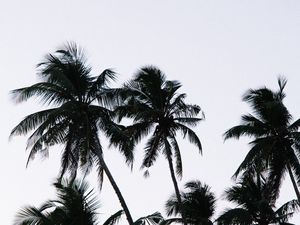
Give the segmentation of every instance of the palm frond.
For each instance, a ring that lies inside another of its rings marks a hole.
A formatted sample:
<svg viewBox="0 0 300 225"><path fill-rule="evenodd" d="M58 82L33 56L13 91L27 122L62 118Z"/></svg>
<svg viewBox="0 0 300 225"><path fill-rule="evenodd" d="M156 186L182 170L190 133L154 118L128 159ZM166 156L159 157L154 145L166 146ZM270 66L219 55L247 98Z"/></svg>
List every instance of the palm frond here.
<svg viewBox="0 0 300 225"><path fill-rule="evenodd" d="M133 139L134 143L138 143L143 139L141 138L145 137L150 134L150 133L153 129L153 123L146 121L144 122L138 122L131 125L125 127L124 131L129 137Z"/></svg>
<svg viewBox="0 0 300 225"><path fill-rule="evenodd" d="M180 206L178 202L177 196L174 194L170 196L165 204L165 209L167 216L176 215L180 214ZM181 195L182 197L182 192Z"/></svg>
<svg viewBox="0 0 300 225"><path fill-rule="evenodd" d="M300 165L299 160L293 149L294 148L289 148L289 152L288 150L287 153L289 161L290 166L291 166L298 185L300 185Z"/></svg>
<svg viewBox="0 0 300 225"><path fill-rule="evenodd" d="M272 150L273 145L274 147L273 139L271 138L265 137L267 138L258 138L251 142L250 141L250 145L252 145L252 147L247 154L245 158L236 171L233 176L233 177L237 177L243 170L247 170L252 164L257 162L257 159L261 159L259 160L262 161L262 164L266 164L267 163L266 160L262 160L265 153L264 150L268 149L268 151Z"/></svg>
<svg viewBox="0 0 300 225"><path fill-rule="evenodd" d="M297 200L292 200L288 202L287 202L284 204L279 208L278 208L276 212L275 212L278 218L279 220L279 217L282 222L287 222L287 220L293 216L293 214L299 210L299 204Z"/></svg>
<svg viewBox="0 0 300 225"><path fill-rule="evenodd" d="M300 126L300 119L298 119L292 123L289 127L288 129L291 131L298 131L298 130Z"/></svg>
<svg viewBox="0 0 300 225"><path fill-rule="evenodd" d="M142 163L142 167L140 168L144 168L144 167L148 168L152 166L158 155L158 151L160 150L162 143L162 135L158 129L157 128L154 132L154 133L149 139L144 149L145 151L145 155Z"/></svg>
<svg viewBox="0 0 300 225"><path fill-rule="evenodd" d="M11 139L12 137L13 136L20 135L24 135L28 133L30 131L34 129L42 123L47 120L49 116L55 109L48 109L46 110L40 111L29 115L24 118L19 124L12 129L10 136Z"/></svg>
<svg viewBox="0 0 300 225"><path fill-rule="evenodd" d="M96 80L92 82L91 86L89 89L88 95L88 99L93 99L91 100L97 99L98 103L103 106L107 106L112 107L118 102L114 100L116 91L108 86L111 81L115 81L117 76L115 72L111 69L105 69L97 78L96 76Z"/></svg>
<svg viewBox="0 0 300 225"><path fill-rule="evenodd" d="M202 146L200 140L194 131L188 127L180 123L176 123L176 127L182 132L183 136L184 139L187 135L189 141L193 144L195 144L199 150L199 151L202 155Z"/></svg>
<svg viewBox="0 0 300 225"><path fill-rule="evenodd" d="M282 156L279 154L273 154L272 160L270 160L268 167L269 170L268 173L269 178L272 182L272 189L274 197L274 199L277 199L279 196L280 189L282 182L282 178L284 174L286 171L286 166L282 159Z"/></svg>
<svg viewBox="0 0 300 225"><path fill-rule="evenodd" d="M100 190L102 189L103 181L103 177L104 169L100 160L99 161L99 156L98 158L97 156L95 160L97 169L98 177L98 181ZM102 154L102 148L99 142L100 148L99 147L97 151L99 151L101 152L96 154Z"/></svg>
<svg viewBox="0 0 300 225"><path fill-rule="evenodd" d="M122 210L120 210L118 211L109 217L103 224L104 225L114 225L118 223L121 218L121 217L124 213L124 211Z"/></svg>
<svg viewBox="0 0 300 225"><path fill-rule="evenodd" d="M156 212L155 213L148 215L144 217L142 217L136 220L133 224L134 225L159 225L163 219L163 218L161 214L162 213Z"/></svg>
<svg viewBox="0 0 300 225"><path fill-rule="evenodd" d="M106 125L105 129L105 133L108 138L109 138L110 142L110 146L114 146L118 148L120 152L124 157L127 164L131 166L134 160L134 156L133 152L135 144L133 139L132 138L132 137L127 134L125 129L124 126L116 124L111 121L110 123Z"/></svg>
<svg viewBox="0 0 300 225"><path fill-rule="evenodd" d="M26 101L30 98L35 97L40 100L41 104L49 104L53 103L57 105L65 102L70 100L74 100L73 96L71 95L58 85L47 82L41 82L28 87L13 90L9 93L12 95L12 99L17 103L20 103Z"/></svg>
<svg viewBox="0 0 300 225"><path fill-rule="evenodd" d="M194 126L198 125L199 122L203 120L203 118L199 118L183 117L177 117L179 118L174 118L174 121L178 121L179 123L193 127L196 127Z"/></svg>
<svg viewBox="0 0 300 225"><path fill-rule="evenodd" d="M162 225L169 225L173 223L177 223L175 224L180 223L182 224L183 223L183 219L181 218L168 218L170 219L165 219L159 224Z"/></svg>
<svg viewBox="0 0 300 225"><path fill-rule="evenodd" d="M44 207L38 208L37 208L33 206L27 206L20 210L16 216L16 217L13 223L15 225L49 225L51 224L48 218L49 214L44 210L48 209Z"/></svg>
<svg viewBox="0 0 300 225"><path fill-rule="evenodd" d="M173 149L175 154L174 157L175 155L176 169L176 174L181 180L183 171L182 165L182 162L180 150L179 146L175 137L172 137L171 140L172 149Z"/></svg>
<svg viewBox="0 0 300 225"><path fill-rule="evenodd" d="M203 112L200 107L201 106L195 105L187 104L183 102L178 102L180 103L176 103L176 105L172 106L173 108L174 109L170 110L170 114L175 116L176 117L190 117L192 118L198 116L199 113L202 112L202 119L206 118L205 117Z"/></svg>
<svg viewBox="0 0 300 225"><path fill-rule="evenodd" d="M254 126L244 125L237 125L239 126L235 126L228 130L223 134L224 140L231 139L229 138L234 138L238 139L242 136L257 137L258 137L265 134L265 131L261 129Z"/></svg>
<svg viewBox="0 0 300 225"><path fill-rule="evenodd" d="M236 208L232 209L228 209L223 212L221 216L220 215L216 221L218 225L237 225L235 224L244 225L252 225L253 223L253 219L251 215L244 209L240 208Z"/></svg>
<svg viewBox="0 0 300 225"><path fill-rule="evenodd" d="M285 77L281 76L280 77L279 75L278 80L279 91L276 93L278 97L278 99L282 101L284 99L285 95L284 91L283 93L285 87L287 83L287 79Z"/></svg>

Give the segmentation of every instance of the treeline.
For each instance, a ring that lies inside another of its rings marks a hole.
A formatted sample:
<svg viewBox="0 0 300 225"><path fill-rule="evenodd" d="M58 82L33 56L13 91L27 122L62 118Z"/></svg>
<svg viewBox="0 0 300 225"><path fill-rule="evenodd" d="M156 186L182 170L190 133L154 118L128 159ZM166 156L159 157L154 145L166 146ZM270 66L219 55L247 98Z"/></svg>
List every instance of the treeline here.
<svg viewBox="0 0 300 225"><path fill-rule="evenodd" d="M55 187L58 193L57 199L46 202L40 208L26 207L19 212L14 225L97 225L97 200L84 181L79 182L76 178L79 169L87 173L95 166L97 170L100 189L105 173L120 202L122 209L110 217L103 225L113 225L124 213L129 225L140 225L148 223L164 225L175 223L198 225L216 224L221 225L263 225L274 224L287 225L290 218L299 207L300 197L298 186L300 182L300 166L299 162L300 136L299 129L300 119L293 121L291 115L283 102L285 95L284 91L287 81L282 77L278 78L279 89L275 92L267 87L247 90L242 99L249 104L252 110L249 114L242 115L242 123L224 132L224 140L248 136L252 139L249 144L250 150L234 175L236 184L225 191L226 199L236 204L235 208L227 209L215 220L216 197L207 185L196 180L185 183L185 189L180 191L178 185L178 178L182 177L181 149L176 138L180 135L196 146L201 154L202 146L199 138L193 129L203 118L203 113L199 105L186 103L186 94L180 92L181 85L180 81L168 80L163 72L155 66L146 66L139 69L131 79L118 88L110 88L110 83L116 79L116 74L112 69L107 69L97 76L92 76L92 69L87 63L83 50L74 43L70 43L52 54L48 54L42 62L38 64L38 76L41 81L27 87L13 90L11 94L15 102L20 103L34 97L49 108L28 115L12 130L11 136L28 135L27 147L30 151L27 164L38 154L46 155L51 147L58 144L62 145L61 167ZM159 212L134 220L123 196L105 160L99 132L104 133L112 146L116 147L123 156L127 165L133 165L135 145L146 139L142 167L147 177L150 168L159 156L164 157L168 164L171 178L174 188L174 194L165 204L168 218L163 218ZM276 209L275 204L279 196L281 184L285 173L289 174L298 200L292 200ZM131 124L125 126L121 123L123 119L130 119Z"/></svg>

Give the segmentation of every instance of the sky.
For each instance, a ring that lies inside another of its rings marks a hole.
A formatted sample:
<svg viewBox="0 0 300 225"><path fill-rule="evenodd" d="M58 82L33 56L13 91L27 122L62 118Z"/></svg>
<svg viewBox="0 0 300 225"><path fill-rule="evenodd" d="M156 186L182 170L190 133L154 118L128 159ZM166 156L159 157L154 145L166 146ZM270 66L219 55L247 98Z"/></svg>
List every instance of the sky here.
<svg viewBox="0 0 300 225"><path fill-rule="evenodd" d="M197 179L209 185L219 200L215 217L230 204L223 200L224 189L230 187L233 183L231 177L247 153L247 139L223 141L222 134L229 128L239 123L241 115L250 111L249 107L240 100L242 95L248 88L258 88L265 85L273 89L277 88L277 76L284 75L288 80L285 103L295 119L300 117L299 85L300 81L300 2L289 0L282 1L276 0L226 0L189 0L185 1L173 0L109 0L70 1L66 0L36 1L32 0L22 1L0 1L0 68L1 134L0 139L1 153L0 162L1 224L12 224L16 212L22 207L29 204L37 206L48 199L53 198L55 192L51 185L59 171L60 153L60 146L51 149L49 159L41 160L37 157L26 170L25 165L28 154L25 150L27 137L18 137L8 141L10 130L25 116L42 108L34 100L20 105L13 104L9 95L9 90L37 83L36 66L47 53L52 53L68 41L74 41L86 50L86 54L95 76L107 68L113 68L119 75L116 87L131 78L138 68L147 65L156 65L164 71L168 79L180 81L183 85L180 91L187 93L187 102L200 105L207 117L195 130L201 140L203 147L202 157L195 147L184 140L180 141L183 160L183 178L179 183L180 188L189 180ZM143 144L137 147L134 167L132 171L125 165L124 160L114 148L105 148L105 159L121 190L135 219L159 211L164 214L164 203L173 192L173 188L166 161L162 156L151 169L149 178L145 179L139 168L143 154ZM99 218L101 222L121 208L107 179L100 194L101 206ZM296 198L287 175L277 204ZM98 191L96 174L92 172L88 179L94 189ZM292 221L296 224L300 223L299 213ZM100 137L103 143L107 143L104 137ZM126 224L125 218L119 224Z"/></svg>

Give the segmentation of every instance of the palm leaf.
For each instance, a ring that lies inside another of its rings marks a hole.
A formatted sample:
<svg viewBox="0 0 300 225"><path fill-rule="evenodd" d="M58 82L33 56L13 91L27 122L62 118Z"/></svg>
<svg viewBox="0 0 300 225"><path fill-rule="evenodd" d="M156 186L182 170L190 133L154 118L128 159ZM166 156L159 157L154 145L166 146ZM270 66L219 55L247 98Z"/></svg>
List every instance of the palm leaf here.
<svg viewBox="0 0 300 225"><path fill-rule="evenodd" d="M174 150L175 154L176 170L176 175L180 178L182 178L182 170L183 172L182 166L182 162L181 155L180 151L179 146L175 137L172 137L171 140L172 149Z"/></svg>
<svg viewBox="0 0 300 225"><path fill-rule="evenodd" d="M293 200L284 204L279 208L278 208L276 212L275 212L279 219L283 222L287 222L288 219L293 216L293 214L299 210L299 204L297 200Z"/></svg>
<svg viewBox="0 0 300 225"><path fill-rule="evenodd" d="M118 223L120 219L124 212L123 210L119 210L119 211L110 216L103 224L104 225L114 225Z"/></svg>
<svg viewBox="0 0 300 225"><path fill-rule="evenodd" d="M156 225L160 224L161 221L163 221L163 217L162 216L159 212L155 212L155 213L140 218L133 223L133 225Z"/></svg>
<svg viewBox="0 0 300 225"><path fill-rule="evenodd" d="M16 126L12 129L10 136L10 138L17 135L24 135L28 133L30 131L34 129L42 123L46 121L51 113L55 111L57 109L53 108L55 109L49 109L41 111L31 114L27 116Z"/></svg>
<svg viewBox="0 0 300 225"><path fill-rule="evenodd" d="M176 125L177 129L178 129L182 132L183 136L184 139L187 136L189 140L192 144L195 144L198 148L201 154L202 154L202 146L200 140L194 131L188 127L180 123L176 123Z"/></svg>
<svg viewBox="0 0 300 225"><path fill-rule="evenodd" d="M233 225L237 224L242 225L252 225L253 223L253 219L251 215L244 209L240 208L236 208L234 209L229 209L225 210L222 214L216 221L218 225Z"/></svg>
<svg viewBox="0 0 300 225"><path fill-rule="evenodd" d="M289 127L289 130L292 131L298 131L298 130L300 126L300 119L298 119L292 123Z"/></svg>
<svg viewBox="0 0 300 225"><path fill-rule="evenodd" d="M157 127L153 135L150 137L144 149L145 150L145 154L141 168L147 167L148 168L152 166L158 155L158 151L160 150L162 143L162 135Z"/></svg>
<svg viewBox="0 0 300 225"><path fill-rule="evenodd" d="M49 214L45 212L44 212L47 208L42 206L41 208L37 208L32 206L29 206L25 207L19 211L15 219L13 224L16 225L51 225L51 220L50 222L48 218Z"/></svg>

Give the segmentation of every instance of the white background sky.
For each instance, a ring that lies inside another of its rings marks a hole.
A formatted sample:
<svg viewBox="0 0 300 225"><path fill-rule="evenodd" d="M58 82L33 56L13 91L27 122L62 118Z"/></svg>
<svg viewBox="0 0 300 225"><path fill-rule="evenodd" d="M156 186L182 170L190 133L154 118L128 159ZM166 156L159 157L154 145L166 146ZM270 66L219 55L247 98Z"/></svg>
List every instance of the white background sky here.
<svg viewBox="0 0 300 225"><path fill-rule="evenodd" d="M276 78L281 73L288 79L286 104L295 118L300 118L300 62L300 2L288 0L282 1L273 0L233 1L202 1L198 0L174 1L153 0L149 1L136 0L118 1L114 0L66 1L57 0L45 1L7 1L1 0L0 5L0 70L1 78L0 99L2 108L0 117L1 131L0 139L1 153L0 162L1 224L11 224L15 213L22 206L29 204L37 205L54 196L54 189L50 186L59 170L59 148L52 149L49 160L40 161L38 158L25 170L26 156L25 150L26 138L20 137L8 142L9 131L26 115L39 109L38 105L33 102L16 106L10 100L8 94L9 90L36 83L36 64L40 62L45 54L53 51L67 41L75 41L86 49L88 57L96 75L106 68L115 68L119 75L119 84L128 79L141 66L151 64L157 65L167 74L167 78L180 80L183 85L181 91L188 94L188 102L200 105L206 114L206 120L195 129L203 144L203 156L199 155L195 147L184 141L180 143L183 157L184 177L179 186L192 179L198 179L210 185L220 199L224 189L232 184L230 178L247 152L248 148L246 139L223 142L222 134L226 129L238 124L242 113L250 112L248 106L241 102L241 95L249 88L256 88L264 85L277 89ZM173 189L166 161L161 157L151 171L151 176L145 180L139 168L143 151L139 145L134 169L132 173L124 164L122 158L115 149L105 150L105 158L132 212L134 219L158 211L164 212L164 204ZM109 215L122 208L106 179L101 195L102 206L100 218L104 221ZM296 197L287 178L282 187L279 205ZM221 200L218 204L218 213L229 204ZM97 190L95 174L90 174L89 180ZM300 224L300 216L296 215L293 220L296 224ZM126 224L125 218L120 224Z"/></svg>

